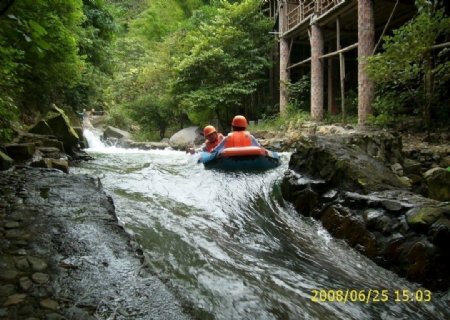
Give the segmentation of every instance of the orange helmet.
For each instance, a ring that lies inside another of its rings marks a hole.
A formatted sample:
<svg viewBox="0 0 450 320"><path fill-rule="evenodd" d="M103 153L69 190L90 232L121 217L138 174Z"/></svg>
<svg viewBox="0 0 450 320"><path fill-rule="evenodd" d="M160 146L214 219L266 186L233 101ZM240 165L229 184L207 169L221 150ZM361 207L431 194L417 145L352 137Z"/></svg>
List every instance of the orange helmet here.
<svg viewBox="0 0 450 320"><path fill-rule="evenodd" d="M205 137L213 133L217 132L214 126L210 125L209 125L205 127L203 131Z"/></svg>
<svg viewBox="0 0 450 320"><path fill-rule="evenodd" d="M232 126L235 127L239 127L246 128L248 125L247 120L244 116L240 115L238 115L234 117L232 121Z"/></svg>

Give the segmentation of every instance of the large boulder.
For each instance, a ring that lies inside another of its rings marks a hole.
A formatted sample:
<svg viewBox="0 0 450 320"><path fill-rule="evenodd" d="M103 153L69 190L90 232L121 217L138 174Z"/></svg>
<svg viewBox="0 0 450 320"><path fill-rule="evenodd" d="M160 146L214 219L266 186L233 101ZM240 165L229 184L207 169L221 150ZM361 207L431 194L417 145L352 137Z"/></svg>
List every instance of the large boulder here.
<svg viewBox="0 0 450 320"><path fill-rule="evenodd" d="M16 160L21 161L31 159L36 149L35 144L33 143L10 143L12 144L7 144L5 147L9 156L13 159Z"/></svg>
<svg viewBox="0 0 450 320"><path fill-rule="evenodd" d="M103 138L106 139L111 138L115 138L121 140L129 140L131 139L131 135L129 132L110 126L108 126L104 132L103 134Z"/></svg>
<svg viewBox="0 0 450 320"><path fill-rule="evenodd" d="M325 180L329 185L350 190L358 190L364 193L395 188L406 188L405 183L387 167L386 163L395 163L402 162L400 151L392 150L395 138L388 134L385 135L385 140L378 134L372 137L366 134L351 136L314 136L305 138L297 146L297 151L292 154L289 165L294 171L303 173L311 177ZM401 143L396 143L401 149Z"/></svg>
<svg viewBox="0 0 450 320"><path fill-rule="evenodd" d="M169 140L169 144L172 148L181 150L185 149L190 146L195 145L200 145L204 141L204 137L202 136L202 132L200 128L195 126L185 128L179 131L172 136Z"/></svg>
<svg viewBox="0 0 450 320"><path fill-rule="evenodd" d="M434 168L427 171L424 175L427 192L427 196L430 198L441 201L450 201L450 171L443 168Z"/></svg>
<svg viewBox="0 0 450 320"><path fill-rule="evenodd" d="M281 190L284 198L293 203L294 207L299 213L320 220L331 235L345 240L348 244L380 265L423 285L433 290L448 290L450 281L450 253L446 247L450 238L450 208L447 204L413 193L399 177L405 163L402 158L401 141L387 133L377 133L373 135L365 133L348 136L305 136L297 144L297 151L292 154L289 167L281 183ZM407 172L417 172L417 164L406 162ZM398 169L396 175L391 168ZM427 177L433 176L432 171Z"/></svg>
<svg viewBox="0 0 450 320"><path fill-rule="evenodd" d="M71 153L74 148L76 149L79 143L79 137L70 123L68 118L62 109L58 108L57 106L53 105L51 110L46 114L44 118L39 121L34 127L29 130L29 132L38 134L51 135L55 136L63 142L64 148L66 152Z"/></svg>

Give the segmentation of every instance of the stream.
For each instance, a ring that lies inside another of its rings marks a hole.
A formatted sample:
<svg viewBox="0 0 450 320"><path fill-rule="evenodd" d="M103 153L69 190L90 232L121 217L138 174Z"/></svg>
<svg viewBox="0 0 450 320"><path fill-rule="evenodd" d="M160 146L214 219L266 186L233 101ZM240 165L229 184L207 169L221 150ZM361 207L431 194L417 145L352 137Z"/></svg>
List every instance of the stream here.
<svg viewBox="0 0 450 320"><path fill-rule="evenodd" d="M428 301L415 302L395 301L399 290L407 290L412 293L425 290L376 265L340 240L332 238L316 221L298 214L291 205L282 199L279 186L290 157L289 153L281 154L283 164L279 168L260 173L224 172L204 169L203 165L197 163L197 156L171 150L142 150L105 147L94 132L85 130L90 148L85 150L96 159L71 168L73 173L83 173L100 178L106 192L113 197L119 222L142 248L150 268L190 310L194 318L205 319L450 319L449 302L441 295L433 293ZM314 302L315 290L323 289L336 296L337 289L343 292L362 291L367 295L370 289L373 296L365 301L350 301L350 295L345 302ZM374 301L375 290L388 290L389 296L384 300Z"/></svg>

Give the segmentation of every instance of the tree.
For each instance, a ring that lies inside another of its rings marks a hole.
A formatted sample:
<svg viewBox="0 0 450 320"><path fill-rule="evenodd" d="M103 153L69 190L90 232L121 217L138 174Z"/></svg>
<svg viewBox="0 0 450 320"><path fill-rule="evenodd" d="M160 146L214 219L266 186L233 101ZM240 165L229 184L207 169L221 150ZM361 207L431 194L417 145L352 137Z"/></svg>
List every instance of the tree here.
<svg viewBox="0 0 450 320"><path fill-rule="evenodd" d="M450 20L440 6L438 1L433 2L422 0L417 0L416 5L419 13L409 22L400 28L394 31L392 36L385 36L383 45L384 51L368 59L368 72L378 87L379 113L402 113L421 112L423 121L426 127L430 127L430 111L439 99L439 94L448 84L450 77L449 49L434 52L433 47L438 40L444 42L450 35Z"/></svg>
<svg viewBox="0 0 450 320"><path fill-rule="evenodd" d="M256 0L246 0L235 3L221 1L219 7L205 9L195 13L186 29L183 42L180 47L182 53L175 58L175 67L176 77L173 83L173 94L177 96L180 104L189 115L192 120L197 123L204 123L209 121L215 116L224 124L228 125L229 121L234 114L244 112L251 103L252 95L260 88L267 84L267 71L271 63L268 54L272 44L272 38L269 34L272 22L263 16L260 10L261 2Z"/></svg>

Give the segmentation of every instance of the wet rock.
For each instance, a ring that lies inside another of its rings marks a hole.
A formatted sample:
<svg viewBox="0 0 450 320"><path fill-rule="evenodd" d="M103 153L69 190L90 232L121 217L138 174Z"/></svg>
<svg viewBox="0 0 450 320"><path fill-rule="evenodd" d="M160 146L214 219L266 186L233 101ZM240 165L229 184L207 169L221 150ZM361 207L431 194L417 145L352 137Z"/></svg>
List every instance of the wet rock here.
<svg viewBox="0 0 450 320"><path fill-rule="evenodd" d="M10 296L9 296L6 301L3 305L3 306L8 307L6 306L16 305L21 303L25 301L26 297L26 294L14 294Z"/></svg>
<svg viewBox="0 0 450 320"><path fill-rule="evenodd" d="M47 314L46 319L47 320L64 320L67 319L63 316L59 314L55 313L49 313L51 314Z"/></svg>
<svg viewBox="0 0 450 320"><path fill-rule="evenodd" d="M428 232L432 243L433 243L438 246L442 247L446 247L450 242L450 220L448 217L442 216L435 222L430 227Z"/></svg>
<svg viewBox="0 0 450 320"><path fill-rule="evenodd" d="M391 200L383 200L381 203L383 207L389 211L394 212L398 212L402 210L402 206L400 202Z"/></svg>
<svg viewBox="0 0 450 320"><path fill-rule="evenodd" d="M432 263L435 252L435 248L432 244L425 240L422 240L415 243L408 252L407 257L411 264L408 269L408 273L407 277L416 281L422 279L426 277L430 268L430 264Z"/></svg>
<svg viewBox="0 0 450 320"><path fill-rule="evenodd" d="M15 261L16 267L20 270L27 270L30 266L26 257L25 256L21 256L19 257L15 257Z"/></svg>
<svg viewBox="0 0 450 320"><path fill-rule="evenodd" d="M318 194L308 187L307 189L300 191L296 193L296 200L294 204L296 210L306 216L310 216L314 208L318 203L318 198L319 198Z"/></svg>
<svg viewBox="0 0 450 320"><path fill-rule="evenodd" d="M49 276L48 274L40 273L33 273L31 277L33 281L34 282L38 284L44 284L48 282L49 280Z"/></svg>
<svg viewBox="0 0 450 320"><path fill-rule="evenodd" d="M21 306L18 312L22 317L26 317L28 315L33 314L35 313L35 309L32 305L28 304L29 305L25 305Z"/></svg>
<svg viewBox="0 0 450 320"><path fill-rule="evenodd" d="M181 150L185 150L187 146L196 145L200 145L204 140L201 129L194 126L195 127L190 127L182 129L176 133L169 139L169 143L172 148Z"/></svg>
<svg viewBox="0 0 450 320"><path fill-rule="evenodd" d="M35 151L35 144L33 143L13 143L5 145L8 154L11 158L18 161L31 159Z"/></svg>
<svg viewBox="0 0 450 320"><path fill-rule="evenodd" d="M47 268L47 263L43 260L39 258L31 256L28 256L27 258L33 270L38 272L43 271Z"/></svg>
<svg viewBox="0 0 450 320"><path fill-rule="evenodd" d="M411 280L436 290L448 290L450 261L448 250L443 244L450 242L448 223L450 216L450 210L440 202L415 194L407 189L415 182L414 189L421 189L421 176L414 182L408 177L399 175L412 172L420 174L423 166L430 165L435 160L434 153L424 149L409 153L418 159L423 156L429 164L410 161L403 162L401 151L401 142L395 137L383 134L377 135L366 134L341 137L303 137L297 146L297 151L292 154L289 165L290 170L285 174L281 184L282 196L293 204L298 212L320 220L325 228L335 237L343 239L350 245L379 264ZM308 182L312 180L322 181L317 188ZM404 163L404 172L400 171Z"/></svg>
<svg viewBox="0 0 450 320"><path fill-rule="evenodd" d="M108 126L105 130L103 134L103 138L106 139L111 138L115 138L119 140L122 139L131 139L131 134L123 130L110 126Z"/></svg>
<svg viewBox="0 0 450 320"><path fill-rule="evenodd" d="M424 175L426 183L427 191L427 196L430 198L441 201L450 201L450 171L439 167L428 170Z"/></svg>
<svg viewBox="0 0 450 320"><path fill-rule="evenodd" d="M0 297L7 297L16 293L16 289L15 285L11 284L7 284L0 286Z"/></svg>
<svg viewBox="0 0 450 320"><path fill-rule="evenodd" d="M31 133L48 134L50 133L46 132L39 132L36 127L41 126L39 123L46 123L41 127L47 127L51 129L51 133L59 139L63 144L65 152L71 153L73 148L76 148L79 142L79 138L77 134L71 125L67 116L63 110L54 105L53 104L52 108L45 116L35 127L30 130Z"/></svg>
<svg viewBox="0 0 450 320"><path fill-rule="evenodd" d="M403 176L404 172L402 165L398 163L395 163L390 167L393 173L399 176Z"/></svg>
<svg viewBox="0 0 450 320"><path fill-rule="evenodd" d="M55 301L51 299L45 299L41 301L40 302L40 306L47 309L54 310L58 310L59 308L59 304Z"/></svg>
<svg viewBox="0 0 450 320"><path fill-rule="evenodd" d="M404 172L409 175L411 174L420 175L421 173L421 163L412 159L406 158L405 157L403 168Z"/></svg>
<svg viewBox="0 0 450 320"><path fill-rule="evenodd" d="M27 291L31 288L33 284L31 280L27 277L21 277L19 280L19 284L22 289L22 290Z"/></svg>
<svg viewBox="0 0 450 320"><path fill-rule="evenodd" d="M7 282L14 282L18 274L18 272L17 270L9 269L5 269L0 272L0 281Z"/></svg>
<svg viewBox="0 0 450 320"><path fill-rule="evenodd" d="M13 159L12 159L7 155L4 152L0 151L0 171L5 170L6 170L12 167L14 163Z"/></svg>
<svg viewBox="0 0 450 320"><path fill-rule="evenodd" d="M439 218L443 217L445 209L438 207L417 207L419 208L414 208L409 211L406 215L408 224L414 229L421 232L426 232L431 225L436 222Z"/></svg>
<svg viewBox="0 0 450 320"><path fill-rule="evenodd" d="M20 226L19 222L15 221L6 221L4 225L5 228L7 229L11 229L18 228Z"/></svg>
<svg viewBox="0 0 450 320"><path fill-rule="evenodd" d="M36 161L31 162L30 165L31 167L44 168L48 168L48 169L52 168L52 159L43 158Z"/></svg>

